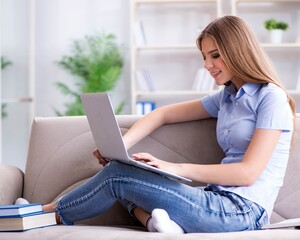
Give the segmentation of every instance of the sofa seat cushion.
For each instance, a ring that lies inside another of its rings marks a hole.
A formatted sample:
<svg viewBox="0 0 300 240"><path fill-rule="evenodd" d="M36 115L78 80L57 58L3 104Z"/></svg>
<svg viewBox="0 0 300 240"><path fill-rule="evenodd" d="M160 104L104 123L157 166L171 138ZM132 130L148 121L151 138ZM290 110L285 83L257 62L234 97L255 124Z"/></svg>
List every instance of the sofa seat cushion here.
<svg viewBox="0 0 300 240"><path fill-rule="evenodd" d="M164 240L172 239L173 240L181 239L188 240L231 240L247 240L251 239L262 240L267 240L300 239L300 230L285 229L275 230L267 230L244 232L220 233L193 233L181 235L158 233L150 233L137 228L107 227L109 226L88 226L79 225L75 226L56 226L36 229L23 232L0 233L0 239L3 240L28 239L33 240L54 240L52 239L61 240L69 239L76 240L105 240L109 239L120 240L143 240L147 239Z"/></svg>

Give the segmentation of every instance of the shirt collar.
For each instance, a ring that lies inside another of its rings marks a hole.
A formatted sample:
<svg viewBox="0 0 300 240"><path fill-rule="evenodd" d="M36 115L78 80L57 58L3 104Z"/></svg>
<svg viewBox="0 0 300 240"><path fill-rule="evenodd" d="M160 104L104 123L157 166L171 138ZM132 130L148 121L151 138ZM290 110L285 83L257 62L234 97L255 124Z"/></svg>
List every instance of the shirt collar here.
<svg viewBox="0 0 300 240"><path fill-rule="evenodd" d="M246 82L238 91L236 88L234 84L232 83L228 86L225 87L225 91L230 95L236 98L237 99L239 98L245 93L250 96L253 96L258 89L263 85L258 83L254 83Z"/></svg>

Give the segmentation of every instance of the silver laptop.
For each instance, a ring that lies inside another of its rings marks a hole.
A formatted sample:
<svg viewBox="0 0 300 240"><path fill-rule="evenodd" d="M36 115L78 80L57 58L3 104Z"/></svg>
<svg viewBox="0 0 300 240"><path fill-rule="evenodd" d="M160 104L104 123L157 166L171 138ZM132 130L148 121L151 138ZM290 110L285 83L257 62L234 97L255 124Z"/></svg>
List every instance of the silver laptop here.
<svg viewBox="0 0 300 240"><path fill-rule="evenodd" d="M81 95L81 98L84 108L92 133L96 146L100 151L101 155L106 158L112 160L117 160L127 164L136 166L159 174L168 178L183 181L191 182L191 180L168 172L149 165L143 162L133 160L129 156L124 144L123 140L113 109L108 93L87 93Z"/></svg>

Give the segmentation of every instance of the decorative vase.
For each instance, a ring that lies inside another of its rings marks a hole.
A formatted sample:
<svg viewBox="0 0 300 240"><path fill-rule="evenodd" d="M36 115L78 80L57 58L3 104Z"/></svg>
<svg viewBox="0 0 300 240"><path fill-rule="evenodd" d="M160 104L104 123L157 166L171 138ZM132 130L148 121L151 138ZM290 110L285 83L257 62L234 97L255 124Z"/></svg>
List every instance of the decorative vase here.
<svg viewBox="0 0 300 240"><path fill-rule="evenodd" d="M270 42L276 44L281 43L282 41L283 34L283 30L281 29L273 29L275 30L270 30Z"/></svg>

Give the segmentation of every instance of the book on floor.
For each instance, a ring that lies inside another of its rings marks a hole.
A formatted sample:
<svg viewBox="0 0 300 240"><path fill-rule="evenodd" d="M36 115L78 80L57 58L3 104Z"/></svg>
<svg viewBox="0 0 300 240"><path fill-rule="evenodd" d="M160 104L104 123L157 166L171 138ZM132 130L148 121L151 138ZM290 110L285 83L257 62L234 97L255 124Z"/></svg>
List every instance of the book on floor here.
<svg viewBox="0 0 300 240"><path fill-rule="evenodd" d="M262 227L262 229L269 229L282 228L295 227L299 227L300 225L300 218L292 218L294 219L290 219L275 223L271 224L268 224Z"/></svg>
<svg viewBox="0 0 300 240"><path fill-rule="evenodd" d="M42 212L42 205L40 204L23 204L21 205L0 205L0 217L9 216L21 216L26 214Z"/></svg>
<svg viewBox="0 0 300 240"><path fill-rule="evenodd" d="M38 228L50 226L58 224L56 223L55 212L37 212L39 213L35 213L19 216L11 216L1 217L0 220L0 232L7 231L22 231Z"/></svg>

